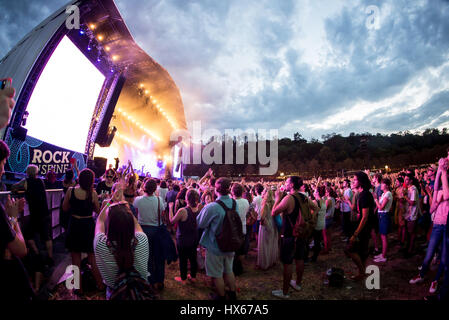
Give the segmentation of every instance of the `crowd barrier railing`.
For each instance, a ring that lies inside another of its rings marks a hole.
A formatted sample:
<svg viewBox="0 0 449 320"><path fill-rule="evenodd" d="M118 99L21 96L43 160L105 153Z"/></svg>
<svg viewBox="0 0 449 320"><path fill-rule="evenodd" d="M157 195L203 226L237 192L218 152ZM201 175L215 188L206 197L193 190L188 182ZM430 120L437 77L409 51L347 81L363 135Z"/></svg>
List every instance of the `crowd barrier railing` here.
<svg viewBox="0 0 449 320"><path fill-rule="evenodd" d="M48 206L51 216L52 238L54 239L61 235L65 230L60 224L59 217L60 219L60 208L62 204L62 199L64 195L63 189L46 189L47 198L47 202ZM5 205L8 195L12 196L14 198L21 198L25 197L24 192L15 193L13 194L9 191L2 191L0 194L0 202ZM23 228L23 221L30 214L28 204L25 200L24 212L19 215L19 221Z"/></svg>

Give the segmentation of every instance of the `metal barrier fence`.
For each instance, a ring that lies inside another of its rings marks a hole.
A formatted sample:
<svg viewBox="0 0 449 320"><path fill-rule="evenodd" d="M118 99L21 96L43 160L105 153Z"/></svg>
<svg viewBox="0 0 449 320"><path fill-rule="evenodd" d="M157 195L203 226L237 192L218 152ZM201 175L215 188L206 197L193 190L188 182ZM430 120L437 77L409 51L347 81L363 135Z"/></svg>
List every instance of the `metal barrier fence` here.
<svg viewBox="0 0 449 320"><path fill-rule="evenodd" d="M52 238L54 239L61 235L65 230L60 224L59 220L60 214L61 201L64 195L63 189L46 189L48 207L51 214ZM22 218L27 216L30 214L29 209L27 202L25 202L24 212L19 216L19 221L22 222ZM5 203L8 195L12 195L10 191L4 191L0 193L0 202ZM13 198L20 198L24 197L24 193L13 194Z"/></svg>

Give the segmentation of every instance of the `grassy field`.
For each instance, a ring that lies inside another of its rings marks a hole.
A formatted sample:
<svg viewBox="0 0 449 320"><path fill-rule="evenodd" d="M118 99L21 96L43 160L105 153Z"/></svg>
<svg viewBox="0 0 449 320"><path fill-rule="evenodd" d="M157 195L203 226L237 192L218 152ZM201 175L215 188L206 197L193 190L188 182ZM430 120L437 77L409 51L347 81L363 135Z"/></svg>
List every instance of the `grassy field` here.
<svg viewBox="0 0 449 320"><path fill-rule="evenodd" d="M396 241L396 234L389 234L390 249L387 263L379 264L374 263L372 257L368 258L368 265L378 265L380 270L380 289L367 290L364 282L356 282L349 280L350 275L356 274L356 267L343 253L344 244L341 240L339 232L333 231L332 236L332 251L327 255L320 255L316 263L306 263L302 286L302 290L298 292L290 290L291 299L298 300L418 300L427 295L431 280L436 272L436 266L432 266L431 271L424 282L416 285L411 285L407 282L418 273L418 267L421 263L425 252L422 241L417 243L417 253L411 258L405 259ZM244 264L245 272L236 279L238 300L267 300L276 299L271 294L272 290L281 288L282 274L282 263L278 264L266 271L257 269L255 263L257 256L257 252L253 250L256 246L256 242L252 240L250 251L245 260ZM193 284L189 282L184 285L175 281L174 277L179 275L179 267L177 262L166 266L165 288L160 295L160 299L167 300L208 300L212 289L211 279L205 275L205 271L200 271L197 277L197 282ZM90 300L104 300L104 293L91 293L79 298L66 289L64 285L59 285L52 299L60 300L83 299ZM327 270L332 267L338 267L344 269L346 279L342 288L333 288L325 284Z"/></svg>

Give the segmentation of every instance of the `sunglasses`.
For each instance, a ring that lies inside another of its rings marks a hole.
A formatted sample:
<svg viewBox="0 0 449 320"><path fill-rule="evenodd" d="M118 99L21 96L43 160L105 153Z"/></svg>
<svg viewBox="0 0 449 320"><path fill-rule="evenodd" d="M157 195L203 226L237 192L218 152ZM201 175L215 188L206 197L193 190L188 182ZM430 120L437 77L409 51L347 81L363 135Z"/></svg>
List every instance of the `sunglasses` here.
<svg viewBox="0 0 449 320"><path fill-rule="evenodd" d="M113 176L105 176L108 178L113 178Z"/></svg>

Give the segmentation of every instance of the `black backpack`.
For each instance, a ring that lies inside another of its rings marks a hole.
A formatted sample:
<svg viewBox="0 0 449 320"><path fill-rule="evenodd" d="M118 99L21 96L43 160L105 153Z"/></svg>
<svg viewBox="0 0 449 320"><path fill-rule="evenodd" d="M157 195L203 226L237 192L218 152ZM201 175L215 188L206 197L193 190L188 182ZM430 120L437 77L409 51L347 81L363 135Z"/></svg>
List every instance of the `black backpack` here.
<svg viewBox="0 0 449 320"><path fill-rule="evenodd" d="M81 281L82 287L85 292L94 292L97 288L96 282L91 267L88 262L88 258L84 258L81 262L80 269L81 277Z"/></svg>
<svg viewBox="0 0 449 320"><path fill-rule="evenodd" d="M155 300L156 298L154 291L148 281L142 278L138 272L134 268L130 270L125 272L121 272L118 276L110 297L110 300Z"/></svg>
<svg viewBox="0 0 449 320"><path fill-rule="evenodd" d="M242 223L241 219L239 215L236 211L236 201L232 199L232 208L227 208L225 204L220 200L215 201L225 210L225 214L224 218L221 232L216 236L217 243L219 248L222 252L235 252L242 246L244 241L244 237L242 227Z"/></svg>
<svg viewBox="0 0 449 320"><path fill-rule="evenodd" d="M328 269L328 274L329 286L339 288L343 286L344 280L345 278L343 269L339 268L332 267L329 271Z"/></svg>

